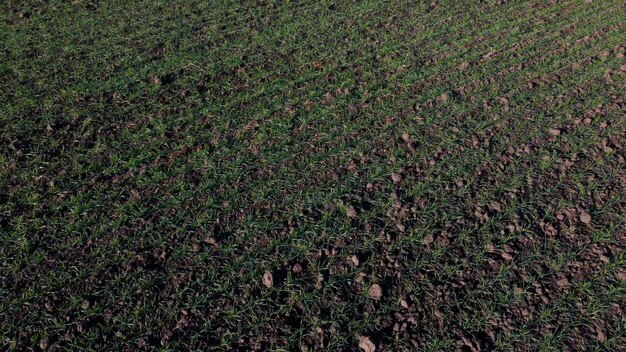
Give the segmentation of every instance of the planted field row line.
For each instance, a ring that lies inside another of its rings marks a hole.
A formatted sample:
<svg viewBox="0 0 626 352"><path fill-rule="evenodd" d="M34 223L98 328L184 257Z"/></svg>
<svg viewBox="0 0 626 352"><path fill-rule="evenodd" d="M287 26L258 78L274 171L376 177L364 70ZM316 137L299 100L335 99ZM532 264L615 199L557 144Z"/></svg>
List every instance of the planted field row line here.
<svg viewBox="0 0 626 352"><path fill-rule="evenodd" d="M569 90L568 91L572 92L575 94L579 94L577 93L579 89L579 88L583 88L587 85L586 84L580 87L575 87L575 89ZM449 158L451 158L454 156L456 156L458 158L462 157L461 156L455 153L446 159L447 160L453 160ZM518 122L511 119L507 120L509 121L514 122ZM356 193L364 193L364 191L359 192L357 189ZM550 104L546 102L546 106L548 104ZM259 253L257 252L257 254L261 254ZM454 161L449 161L452 162Z"/></svg>
<svg viewBox="0 0 626 352"><path fill-rule="evenodd" d="M462 45L462 48L470 48L473 50L480 50L481 47L477 47L474 43L479 43L484 41L484 37L479 37L475 39L471 39L470 43ZM437 55L437 52L434 53L426 49L420 51L424 54L420 57L425 58L432 57L432 55ZM506 33L498 32L495 38L500 38L506 36ZM386 72L383 68L379 73L373 72L373 74L377 76L381 75L387 75L383 73ZM431 45L434 45L435 41L432 41L430 37L426 43L426 44L431 43ZM511 23L504 21L497 23L506 23L507 25ZM565 23L565 18L567 17L563 17L562 23ZM308 90L312 89L313 87L308 86L307 89ZM439 48L440 52L443 52L444 49ZM244 140L246 140L245 136L240 137ZM520 20L519 23L526 23ZM456 55L459 57L464 57L461 55ZM455 40L455 45L458 44ZM366 86L362 88L367 89ZM599 15L596 12L595 15ZM470 38L474 38L471 35Z"/></svg>
<svg viewBox="0 0 626 352"><path fill-rule="evenodd" d="M536 195L531 195L531 198L535 199L535 201L539 201L542 199L542 195L534 194ZM469 224L467 223L464 224L464 227L470 227L471 223L475 223L473 222L475 221L477 225L479 220L471 220ZM531 156L525 156L525 158L529 160L533 160ZM325 299L327 299L330 297L323 297L319 299L321 301ZM617 105L613 105L612 109L617 109ZM340 254L336 257L341 258L345 257ZM524 168L526 166L522 165L520 167ZM344 248L343 244L342 246L337 246L343 248ZM377 232L374 228L373 232ZM456 244L452 243L452 247ZM350 253L345 253L346 255ZM411 274L407 272L406 274ZM616 111L620 111L618 110L613 110ZM619 131L616 132L619 133ZM281 262L280 259L279 262ZM593 82L596 83L598 82Z"/></svg>
<svg viewBox="0 0 626 352"><path fill-rule="evenodd" d="M549 56L542 56L542 59L544 59ZM312 127L316 127L314 124Z"/></svg>
<svg viewBox="0 0 626 352"><path fill-rule="evenodd" d="M188 148L185 153L178 153L183 155L186 154L186 152L194 150L195 149ZM154 167L156 165L149 165L148 168ZM131 173L126 175L129 176L135 173ZM104 180L100 180L99 183L100 184L102 184L102 182L100 182ZM113 180L119 179L117 178L113 178ZM142 171L138 172L141 173L141 172ZM79 190L81 189L76 189ZM144 169L145 171L145 168Z"/></svg>
<svg viewBox="0 0 626 352"><path fill-rule="evenodd" d="M593 36L589 37L591 39L578 43L585 43L592 39L598 39L603 36L609 33L617 28L612 28L611 27L607 33L603 30L596 32ZM280 169L288 167L289 160L287 160L285 164L280 168L269 172L273 169L269 169L265 174L270 175ZM359 133L352 138L354 139L359 138L363 140L368 140L363 133ZM480 111L483 108L476 108L465 115L472 115ZM299 155L305 155L309 153L311 147L307 147L308 151L306 150L298 152ZM524 85L529 84L541 77L537 76L536 78L529 80L525 83L519 85ZM262 175L262 172L258 171L251 179L258 179L258 175ZM297 158L293 158L289 159L296 162L303 161L302 159ZM534 63L539 63L543 61L548 57L543 57L539 60ZM510 96L516 92L512 91L505 96ZM554 52L561 52L558 49ZM499 81L503 83L503 80ZM219 195L222 192L218 192ZM618 28L622 26L621 24ZM425 113L424 111L420 113Z"/></svg>

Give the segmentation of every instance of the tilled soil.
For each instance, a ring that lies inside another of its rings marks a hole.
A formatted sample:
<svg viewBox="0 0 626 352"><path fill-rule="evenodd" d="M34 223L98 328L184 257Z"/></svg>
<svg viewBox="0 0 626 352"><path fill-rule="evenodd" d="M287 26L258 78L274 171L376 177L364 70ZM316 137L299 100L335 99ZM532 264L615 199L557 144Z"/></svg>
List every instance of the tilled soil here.
<svg viewBox="0 0 626 352"><path fill-rule="evenodd" d="M101 350L474 351L615 351L626 349L626 59L626 9L622 1L404 1L205 2L193 1L8 1L0 4L0 107L0 348L8 350Z"/></svg>

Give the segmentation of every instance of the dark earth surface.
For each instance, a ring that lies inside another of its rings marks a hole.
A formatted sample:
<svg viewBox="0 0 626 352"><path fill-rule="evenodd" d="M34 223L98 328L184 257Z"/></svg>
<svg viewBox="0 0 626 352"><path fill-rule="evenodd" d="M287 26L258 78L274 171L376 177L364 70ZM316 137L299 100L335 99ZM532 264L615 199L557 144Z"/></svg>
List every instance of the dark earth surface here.
<svg viewBox="0 0 626 352"><path fill-rule="evenodd" d="M616 351L626 349L626 59L626 6L623 1L273 1L6 1L0 6L0 350L107 350L464 351Z"/></svg>

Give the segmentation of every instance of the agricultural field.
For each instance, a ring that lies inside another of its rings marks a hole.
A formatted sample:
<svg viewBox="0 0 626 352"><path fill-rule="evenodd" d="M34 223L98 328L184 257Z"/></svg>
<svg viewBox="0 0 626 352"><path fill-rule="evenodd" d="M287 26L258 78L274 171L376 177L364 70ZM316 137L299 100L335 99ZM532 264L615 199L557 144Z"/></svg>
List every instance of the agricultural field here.
<svg viewBox="0 0 626 352"><path fill-rule="evenodd" d="M114 0L2 0L0 10L0 350L33 351L88 350L341 351L626 351L626 2L622 0L515 1L437 0L286 1Z"/></svg>

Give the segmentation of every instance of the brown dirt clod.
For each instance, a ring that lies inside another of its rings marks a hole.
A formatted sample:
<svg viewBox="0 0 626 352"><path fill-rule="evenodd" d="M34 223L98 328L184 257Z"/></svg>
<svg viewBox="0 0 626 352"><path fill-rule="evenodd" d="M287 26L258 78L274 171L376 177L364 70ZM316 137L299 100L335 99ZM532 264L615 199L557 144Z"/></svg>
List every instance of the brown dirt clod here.
<svg viewBox="0 0 626 352"><path fill-rule="evenodd" d="M559 136L561 134L561 130L556 128L550 128L549 132L550 132L551 135L555 136Z"/></svg>
<svg viewBox="0 0 626 352"><path fill-rule="evenodd" d="M303 269L301 264L299 263L297 263L293 265L292 270L294 273L298 273L302 272Z"/></svg>
<svg viewBox="0 0 626 352"><path fill-rule="evenodd" d="M270 288L273 286L273 276L271 272L267 271L266 271L263 276L262 278L262 282L265 287Z"/></svg>
<svg viewBox="0 0 626 352"><path fill-rule="evenodd" d="M513 258L514 257L510 254L506 252L503 252L501 255L502 258L508 261L512 260Z"/></svg>
<svg viewBox="0 0 626 352"><path fill-rule="evenodd" d="M360 336L358 337L359 341L359 345L358 345L361 350L365 352L373 352L377 349L376 348L375 344L371 341L369 337L365 336Z"/></svg>
<svg viewBox="0 0 626 352"><path fill-rule="evenodd" d="M368 294L370 298L375 300L379 300L382 298L383 292L381 286L377 284L372 284L369 289L368 292Z"/></svg>
<svg viewBox="0 0 626 352"><path fill-rule="evenodd" d="M350 258L351 262L355 265L353 266L358 266L360 262L357 256L356 255L352 255Z"/></svg>
<svg viewBox="0 0 626 352"><path fill-rule="evenodd" d="M354 218L358 217L358 213L354 207L354 206L351 205L347 207L346 211L346 215L350 218Z"/></svg>
<svg viewBox="0 0 626 352"><path fill-rule="evenodd" d="M601 326L597 325L595 329L596 331L598 341L603 342L605 342L607 338L603 328Z"/></svg>
<svg viewBox="0 0 626 352"><path fill-rule="evenodd" d="M49 339L45 337L39 341L39 348L42 350L46 350L48 348L49 344Z"/></svg>
<svg viewBox="0 0 626 352"><path fill-rule="evenodd" d="M584 224L588 224L590 223L592 219L590 214L583 210L580 214L580 221L584 223Z"/></svg>

